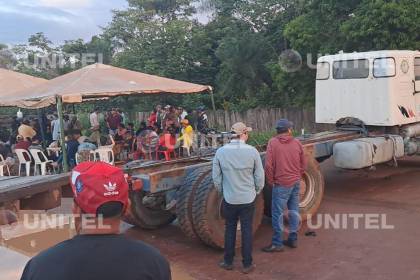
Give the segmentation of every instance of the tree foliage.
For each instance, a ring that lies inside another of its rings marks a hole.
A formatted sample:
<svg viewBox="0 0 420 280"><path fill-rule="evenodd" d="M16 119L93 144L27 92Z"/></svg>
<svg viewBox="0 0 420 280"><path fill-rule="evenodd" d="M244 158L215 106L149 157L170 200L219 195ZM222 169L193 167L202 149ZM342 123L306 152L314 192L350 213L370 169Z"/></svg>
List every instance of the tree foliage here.
<svg viewBox="0 0 420 280"><path fill-rule="evenodd" d="M214 86L217 107L239 110L260 106L314 106L315 69L306 65L314 65L319 54L332 54L343 50L348 52L387 49L420 49L420 6L416 1L406 0L201 0L128 0L128 9L114 11L113 21L103 29L103 33L87 42L80 40L69 40L56 48L42 32L29 37L28 44L9 48L0 44L0 67L11 67L30 74L51 78L82 66L84 62L74 58L74 54L100 53L103 62L133 70ZM25 53L30 59L38 55L51 55L51 53L61 54L64 58L63 66L58 69L30 67L24 64L21 58ZM166 97L160 102L182 103L190 108L203 104L209 107L211 103L207 95L177 99ZM150 108L157 100L148 99L138 107ZM136 106L131 99L123 98L117 101L128 106ZM208 21L204 23L196 19L204 15L211 15ZM301 56L286 50L290 49L297 51ZM10 55L12 50L16 55Z"/></svg>

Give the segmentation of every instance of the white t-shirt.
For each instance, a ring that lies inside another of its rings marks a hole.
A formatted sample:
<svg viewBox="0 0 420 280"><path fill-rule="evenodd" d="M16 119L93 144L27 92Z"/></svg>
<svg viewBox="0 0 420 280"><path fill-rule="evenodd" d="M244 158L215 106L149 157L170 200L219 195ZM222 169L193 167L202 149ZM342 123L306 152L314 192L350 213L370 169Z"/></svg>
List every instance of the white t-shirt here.
<svg viewBox="0 0 420 280"><path fill-rule="evenodd" d="M59 140L60 132L60 124L59 119L56 119L51 122L52 128L53 129L52 132L53 141L55 141Z"/></svg>
<svg viewBox="0 0 420 280"><path fill-rule="evenodd" d="M185 119L188 114L188 113L184 110L181 114L180 116L181 120Z"/></svg>
<svg viewBox="0 0 420 280"><path fill-rule="evenodd" d="M95 112L90 114L90 123L92 128L99 128L99 123L98 114Z"/></svg>

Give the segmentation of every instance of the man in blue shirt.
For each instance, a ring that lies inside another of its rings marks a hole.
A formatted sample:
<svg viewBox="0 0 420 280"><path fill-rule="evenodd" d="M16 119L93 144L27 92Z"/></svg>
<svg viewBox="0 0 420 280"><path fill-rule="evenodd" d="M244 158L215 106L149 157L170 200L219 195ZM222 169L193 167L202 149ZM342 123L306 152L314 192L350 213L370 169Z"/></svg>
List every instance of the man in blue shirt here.
<svg viewBox="0 0 420 280"><path fill-rule="evenodd" d="M240 220L242 237L242 241L243 273L250 273L254 269L252 257L252 232L253 218L255 210L255 201L256 197L262 190L265 183L264 170L259 152L253 147L246 144L249 132L253 129L248 127L243 123L236 123L232 127L233 138L231 142L218 150L213 160L213 179L216 189L223 194L223 208L226 221L225 236L225 250L224 259L219 265L222 269L233 270L233 261L235 250L237 226L238 220Z"/></svg>

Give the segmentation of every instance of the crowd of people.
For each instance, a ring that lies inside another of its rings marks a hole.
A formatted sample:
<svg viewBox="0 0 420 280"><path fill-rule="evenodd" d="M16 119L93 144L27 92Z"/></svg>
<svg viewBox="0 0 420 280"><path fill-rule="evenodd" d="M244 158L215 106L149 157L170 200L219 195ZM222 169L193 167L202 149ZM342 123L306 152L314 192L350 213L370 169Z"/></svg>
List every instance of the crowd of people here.
<svg viewBox="0 0 420 280"><path fill-rule="evenodd" d="M134 122L130 122L122 110L114 107L108 111L103 111L98 107L94 108L89 117L90 127L83 127L82 123L75 114L64 114L63 119L63 128L69 166L74 167L77 162L87 160L87 157L75 158L79 155L104 147L111 147L117 159L123 160L138 159L170 159L173 154L188 156L192 154L194 133L198 132L207 133L209 127L206 113L203 107L188 111L181 107L157 105L147 118L141 121L139 126L135 127ZM14 117L11 129L10 137L2 137L0 144L0 153L9 166L17 163L16 149L30 150L37 149L41 152L39 156L45 160L52 160L56 166L60 167L63 161L62 155L57 152L61 144L61 126L57 112L37 118L20 118Z"/></svg>

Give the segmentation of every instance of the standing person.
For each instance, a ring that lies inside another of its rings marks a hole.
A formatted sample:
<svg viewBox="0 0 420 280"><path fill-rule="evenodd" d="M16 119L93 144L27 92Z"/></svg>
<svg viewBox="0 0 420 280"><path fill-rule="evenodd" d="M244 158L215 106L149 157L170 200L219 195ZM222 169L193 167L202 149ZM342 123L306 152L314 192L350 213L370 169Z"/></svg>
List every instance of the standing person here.
<svg viewBox="0 0 420 280"><path fill-rule="evenodd" d="M172 128L176 131L180 126L178 119L177 111L176 111L175 107L171 106L170 107L168 112L165 116L164 123L165 124L164 128L166 128L163 130L169 130L167 129Z"/></svg>
<svg viewBox="0 0 420 280"><path fill-rule="evenodd" d="M92 141L97 144L98 148L100 144L100 135L101 137L100 131L99 114L100 112L99 107L96 107L89 117L91 127L90 129L92 133L91 133L90 137L91 141Z"/></svg>
<svg viewBox="0 0 420 280"><path fill-rule="evenodd" d="M70 130L71 121L70 120L69 115L64 115L63 118L63 124L65 136L67 136L69 134Z"/></svg>
<svg viewBox="0 0 420 280"><path fill-rule="evenodd" d="M155 126L157 122L157 113L158 113L155 108L151 113L148 119L148 124L146 125L151 126Z"/></svg>
<svg viewBox="0 0 420 280"><path fill-rule="evenodd" d="M30 126L30 122L28 120L24 120L20 126L19 126L18 130L18 134L21 135L24 139L28 138L31 139L36 135L36 131Z"/></svg>
<svg viewBox="0 0 420 280"><path fill-rule="evenodd" d="M182 131L181 129L182 136L178 138L178 141L182 141L182 146L187 152L187 156L190 156L191 152L191 148L193 144L194 138L194 131L192 127L189 123L188 119L183 119L182 121L181 119Z"/></svg>
<svg viewBox="0 0 420 280"><path fill-rule="evenodd" d="M14 117L13 115L12 120L13 120L11 126L11 134L13 135L17 135L18 133L18 129L20 125L20 122L15 115Z"/></svg>
<svg viewBox="0 0 420 280"><path fill-rule="evenodd" d="M265 182L264 177L264 170L259 152L253 147L246 144L249 136L248 133L253 129L242 123L237 123L232 126L233 138L231 142L218 150L213 160L213 170L212 174L215 187L223 196L223 208L226 221L225 236L225 247L224 260L218 264L222 269L232 270L235 251L237 224L239 219L241 224L243 265L242 272L246 274L253 271L252 247L253 239L252 234L253 218L255 210L255 200L257 195L262 191Z"/></svg>
<svg viewBox="0 0 420 280"><path fill-rule="evenodd" d="M207 134L208 126L208 118L206 113L204 109L204 107L200 107L198 110L198 111L197 130L201 133Z"/></svg>
<svg viewBox="0 0 420 280"><path fill-rule="evenodd" d="M115 108L113 108L111 112L111 113L106 120L107 121L107 125L109 129L109 134L113 136L114 136L118 128L118 127L122 122L122 118Z"/></svg>
<svg viewBox="0 0 420 280"><path fill-rule="evenodd" d="M197 130L198 115L197 110L189 110L187 115L186 118L189 122L191 126L192 126L194 130Z"/></svg>
<svg viewBox="0 0 420 280"><path fill-rule="evenodd" d="M127 121L127 119L126 115L122 110L118 108L117 110L116 108L116 110L121 117L121 123L125 125L126 125Z"/></svg>
<svg viewBox="0 0 420 280"><path fill-rule="evenodd" d="M53 118L55 118L51 121L52 133L52 140L54 141L58 141L60 138L60 132L61 134L60 127L60 122L58 116L59 115L55 113Z"/></svg>
<svg viewBox="0 0 420 280"><path fill-rule="evenodd" d="M161 105L157 105L155 109L156 111L156 125L160 130L162 126L162 122L164 117L164 113L162 109L162 106Z"/></svg>
<svg viewBox="0 0 420 280"><path fill-rule="evenodd" d="M166 105L162 111L162 118L160 130L163 131L166 129L166 123L167 115L169 115L171 106L170 105Z"/></svg>
<svg viewBox="0 0 420 280"><path fill-rule="evenodd" d="M73 214L76 215L75 224L77 235L73 238L63 242L37 255L28 262L24 270L21 280L41 280L50 279L59 280L89 279L112 280L129 280L142 279L171 280L171 274L168 262L156 249L140 241L129 239L120 234L120 228L121 218L129 205L128 196L128 185L124 177L122 170L102 162L83 162L74 169L71 176L71 184L74 197Z"/></svg>
<svg viewBox="0 0 420 280"><path fill-rule="evenodd" d="M69 127L70 132L71 131L77 131L81 132L82 130L82 125L80 121L78 119L76 115L72 116Z"/></svg>
<svg viewBox="0 0 420 280"><path fill-rule="evenodd" d="M292 123L286 119L282 119L277 122L276 127L278 135L271 139L268 144L266 155L265 168L265 172L268 184L272 189L272 224L274 233L271 244L262 250L269 253L276 252L280 252L284 250L284 245L293 248L297 248L297 232L300 218L299 213L299 196L300 182L303 174L306 168L306 160L302 146L300 142L292 136ZM283 241L283 215L286 205L288 209L289 223L289 234L288 239Z"/></svg>
<svg viewBox="0 0 420 280"><path fill-rule="evenodd" d="M188 112L182 107L178 107L179 114L180 120L180 121L185 119L188 115Z"/></svg>

